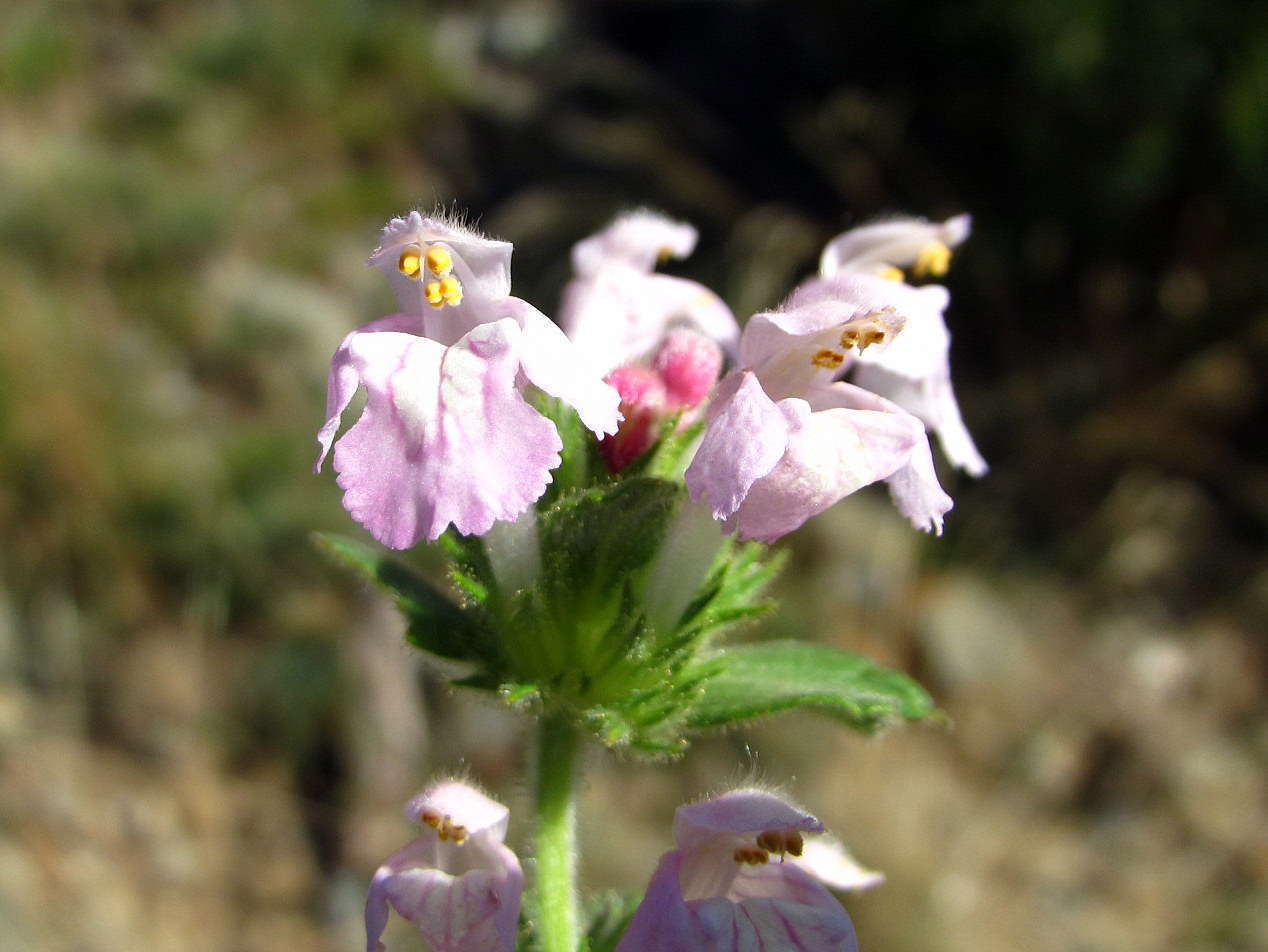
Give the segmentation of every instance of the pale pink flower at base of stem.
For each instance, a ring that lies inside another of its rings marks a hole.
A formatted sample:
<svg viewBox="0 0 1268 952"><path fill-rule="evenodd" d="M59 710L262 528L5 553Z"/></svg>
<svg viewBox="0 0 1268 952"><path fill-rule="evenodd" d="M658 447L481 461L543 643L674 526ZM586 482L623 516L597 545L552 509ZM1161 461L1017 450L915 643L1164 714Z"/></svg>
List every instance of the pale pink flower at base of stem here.
<svg viewBox="0 0 1268 952"><path fill-rule="evenodd" d="M507 809L466 784L450 780L434 785L407 804L407 817L425 826L421 836L392 854L375 873L367 899L365 914L367 952L384 952L380 939L388 921L390 908L412 923L433 952L514 952L523 887L523 873L516 855L504 845L508 816Z"/></svg>
<svg viewBox="0 0 1268 952"><path fill-rule="evenodd" d="M876 884L880 877L857 866L833 840L816 852L812 860L806 849L808 837L825 831L820 821L769 792L744 788L707 801L679 807L673 827L677 848L663 855L642 900L616 952L738 952L751 949L786 950L790 952L856 952L856 933L847 913L822 882L817 869L835 889L857 889Z"/></svg>

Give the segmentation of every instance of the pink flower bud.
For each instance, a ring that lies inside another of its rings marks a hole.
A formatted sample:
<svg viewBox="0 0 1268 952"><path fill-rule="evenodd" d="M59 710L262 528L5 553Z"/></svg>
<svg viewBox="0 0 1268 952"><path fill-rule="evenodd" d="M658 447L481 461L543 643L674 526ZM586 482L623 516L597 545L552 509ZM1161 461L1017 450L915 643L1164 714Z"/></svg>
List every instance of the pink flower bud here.
<svg viewBox="0 0 1268 952"><path fill-rule="evenodd" d="M667 404L666 388L659 375L651 370L635 365L626 365L613 370L604 380L621 395L620 411L624 417L615 435L606 437L600 442L600 449L611 472L619 472L650 448L656 437L656 430Z"/></svg>
<svg viewBox="0 0 1268 952"><path fill-rule="evenodd" d="M654 356L653 366L663 380L669 404L676 409L687 409L697 406L707 397L721 370L723 359L722 349L711 339L688 329L680 328L669 333Z"/></svg>

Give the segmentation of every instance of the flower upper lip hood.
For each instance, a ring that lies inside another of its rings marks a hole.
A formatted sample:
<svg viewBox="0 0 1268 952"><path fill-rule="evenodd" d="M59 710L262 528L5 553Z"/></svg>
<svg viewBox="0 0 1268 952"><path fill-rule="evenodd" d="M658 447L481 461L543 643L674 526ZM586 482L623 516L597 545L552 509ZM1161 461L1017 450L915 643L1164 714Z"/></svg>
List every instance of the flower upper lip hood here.
<svg viewBox="0 0 1268 952"><path fill-rule="evenodd" d="M372 881L365 909L367 952L384 952L380 939L388 921L390 907L417 927L425 942L436 952L514 952L523 886L523 871L514 853L504 845L508 815L507 808L460 781L446 781L430 787L407 804L407 816L425 827L422 835L391 855L379 868Z"/></svg>
<svg viewBox="0 0 1268 952"><path fill-rule="evenodd" d="M668 257L684 258L695 247L696 230L691 226L646 210L621 215L610 226L573 246L574 279L565 288L559 323L587 360L604 372L651 355L672 327L683 325L715 341L733 355L740 330L730 309L716 294L697 282L653 271L658 261Z"/></svg>
<svg viewBox="0 0 1268 952"><path fill-rule="evenodd" d="M690 255L696 246L698 235L696 229L688 223L676 221L658 213L646 209L622 214L604 229L577 243L572 250L572 266L578 276L592 276L607 264L622 263L645 273L651 273L657 264L671 257L681 259Z"/></svg>
<svg viewBox="0 0 1268 952"><path fill-rule="evenodd" d="M899 216L850 229L829 242L821 253L820 274L825 278L841 273L888 274L891 269L912 267L915 271L935 276L945 273L949 260L949 251L963 242L970 233L972 221L969 214L960 214L940 223L909 216Z"/></svg>
<svg viewBox="0 0 1268 952"><path fill-rule="evenodd" d="M424 254L433 247L444 249L451 258L450 271L460 282L463 298L462 304L471 305L485 304L509 296L511 289L510 265L513 248L511 243L485 237L455 219L445 216L425 217L416 210L403 217L393 219L383 228L379 245L367 262L386 274L403 311L427 316L442 309L428 302L425 292L429 275L424 260L417 271L403 270L401 257L408 249L419 248Z"/></svg>
<svg viewBox="0 0 1268 952"><path fill-rule="evenodd" d="M823 825L814 817L768 791L739 789L710 800L679 807L673 827L677 848L663 855L642 902L618 948L618 952L727 952L751 949L787 949L802 952L853 952L857 947L853 926L844 909L819 880L815 866L805 860L806 837L824 833ZM848 858L832 840L815 861L830 873L836 888L862 888L876 882L876 873L851 878L840 871L848 867Z"/></svg>

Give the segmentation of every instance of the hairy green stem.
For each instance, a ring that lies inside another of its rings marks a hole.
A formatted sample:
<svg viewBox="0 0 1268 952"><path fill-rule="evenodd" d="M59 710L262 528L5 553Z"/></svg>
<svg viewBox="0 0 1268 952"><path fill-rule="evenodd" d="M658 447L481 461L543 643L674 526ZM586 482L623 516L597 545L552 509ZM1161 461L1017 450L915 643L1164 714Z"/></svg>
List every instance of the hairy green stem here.
<svg viewBox="0 0 1268 952"><path fill-rule="evenodd" d="M576 882L576 821L574 797L575 761L578 748L578 736L574 727L561 716L544 716L539 726L536 790L536 882L537 932L542 952L575 952L579 945Z"/></svg>

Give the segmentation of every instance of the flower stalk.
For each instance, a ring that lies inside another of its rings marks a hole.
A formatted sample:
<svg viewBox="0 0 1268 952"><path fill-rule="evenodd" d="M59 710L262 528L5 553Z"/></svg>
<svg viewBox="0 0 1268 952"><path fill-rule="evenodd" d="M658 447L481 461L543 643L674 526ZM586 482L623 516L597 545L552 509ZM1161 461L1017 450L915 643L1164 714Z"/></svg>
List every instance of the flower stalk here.
<svg viewBox="0 0 1268 952"><path fill-rule="evenodd" d="M575 728L565 717L558 714L546 714L539 723L536 789L536 853L535 884L538 939L541 952L575 952L578 942L578 922L576 876L576 820L574 779L579 737Z"/></svg>

